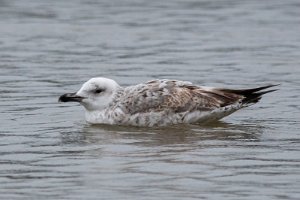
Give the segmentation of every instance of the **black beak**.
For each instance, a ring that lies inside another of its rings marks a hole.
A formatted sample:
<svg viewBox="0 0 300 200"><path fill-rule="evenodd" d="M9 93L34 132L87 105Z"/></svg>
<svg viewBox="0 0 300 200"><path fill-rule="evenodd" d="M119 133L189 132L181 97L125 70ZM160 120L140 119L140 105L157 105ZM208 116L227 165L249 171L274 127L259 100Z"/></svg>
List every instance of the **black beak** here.
<svg viewBox="0 0 300 200"><path fill-rule="evenodd" d="M83 97L76 95L76 93L67 93L59 97L58 101L61 102L81 102L83 98Z"/></svg>

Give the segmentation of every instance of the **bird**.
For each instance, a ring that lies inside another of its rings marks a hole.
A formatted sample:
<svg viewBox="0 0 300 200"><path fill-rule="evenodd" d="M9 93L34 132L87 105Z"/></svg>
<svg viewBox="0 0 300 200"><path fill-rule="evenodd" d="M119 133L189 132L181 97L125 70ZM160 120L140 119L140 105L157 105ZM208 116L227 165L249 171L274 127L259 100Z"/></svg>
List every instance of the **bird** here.
<svg viewBox="0 0 300 200"><path fill-rule="evenodd" d="M103 124L133 126L145 127L164 126L169 126L179 124L203 124L217 121L245 107L255 104L261 99L263 95L277 90L278 89L265 90L278 85L271 84L265 86L248 89L233 89L199 86L187 81L165 79L153 80L135 85L124 87L120 86L117 82L111 79L102 77L96 77L86 81L77 92L64 94L59 97L59 102L79 102L85 109L85 119L90 124Z"/></svg>

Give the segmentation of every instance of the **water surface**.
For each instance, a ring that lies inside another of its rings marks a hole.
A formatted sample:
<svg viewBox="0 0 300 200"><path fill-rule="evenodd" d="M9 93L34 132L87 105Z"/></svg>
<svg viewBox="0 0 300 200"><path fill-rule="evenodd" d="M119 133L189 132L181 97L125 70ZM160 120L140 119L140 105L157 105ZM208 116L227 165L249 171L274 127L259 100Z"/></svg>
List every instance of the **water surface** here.
<svg viewBox="0 0 300 200"><path fill-rule="evenodd" d="M0 0L0 122L0 199L206 199L290 199L300 199L300 135L299 131L300 87L300 4L298 0L280 1L189 0L159 1L78 1L16 1ZM225 86L239 88L253 87L273 83L280 83L279 91L266 95L260 103L236 113L220 122L206 126L191 125L161 128L143 128L87 125L84 120L83 109L77 104L60 104L56 101L61 94L76 91L85 81L94 76L111 77L123 85L134 84L156 78L189 80L197 84L212 86Z"/></svg>

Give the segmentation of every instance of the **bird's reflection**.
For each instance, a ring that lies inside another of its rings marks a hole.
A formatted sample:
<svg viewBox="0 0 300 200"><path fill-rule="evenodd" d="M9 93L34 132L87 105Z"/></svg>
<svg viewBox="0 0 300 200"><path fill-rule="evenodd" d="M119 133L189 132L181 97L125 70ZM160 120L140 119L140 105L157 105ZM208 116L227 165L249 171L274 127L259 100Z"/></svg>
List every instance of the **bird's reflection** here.
<svg viewBox="0 0 300 200"><path fill-rule="evenodd" d="M62 142L69 144L73 143L84 144L107 144L111 143L113 144L125 142L126 143L130 143L135 145L154 146L178 144L193 144L202 141L212 140L253 141L259 140L260 136L264 129L264 127L257 122L247 123L240 125L223 122L217 122L205 125L179 125L167 127L146 128L125 126L97 125L82 124L78 125L78 129L74 128L73 130L61 132L62 138Z"/></svg>

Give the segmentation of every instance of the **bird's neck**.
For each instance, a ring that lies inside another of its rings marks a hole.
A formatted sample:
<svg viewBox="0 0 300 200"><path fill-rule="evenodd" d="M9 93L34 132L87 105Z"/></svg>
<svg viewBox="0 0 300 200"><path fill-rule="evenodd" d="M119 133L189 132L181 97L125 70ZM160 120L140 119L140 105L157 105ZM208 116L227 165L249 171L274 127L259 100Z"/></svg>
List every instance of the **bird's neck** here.
<svg viewBox="0 0 300 200"><path fill-rule="evenodd" d="M103 109L105 110L98 110L92 111L86 110L85 115L86 120L88 123L95 124L99 124L103 123L107 124L111 124L110 121L112 121L108 119L111 119L107 117L107 109Z"/></svg>
<svg viewBox="0 0 300 200"><path fill-rule="evenodd" d="M122 112L120 109L116 109L117 105L119 101L119 97L123 95L124 89L125 88L119 87L118 88L114 93L112 97L112 101L109 103L107 107L100 110L86 110L85 115L86 121L92 124L97 124L101 123L108 124L114 124L118 117L118 116L122 114Z"/></svg>

